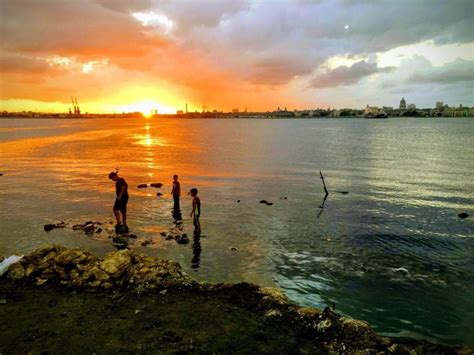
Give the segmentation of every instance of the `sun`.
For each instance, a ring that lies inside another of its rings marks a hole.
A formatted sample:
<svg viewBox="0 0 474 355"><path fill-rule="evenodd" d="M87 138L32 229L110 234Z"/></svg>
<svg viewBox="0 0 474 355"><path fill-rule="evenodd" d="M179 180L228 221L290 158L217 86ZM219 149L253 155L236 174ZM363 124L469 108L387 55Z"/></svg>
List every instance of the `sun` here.
<svg viewBox="0 0 474 355"><path fill-rule="evenodd" d="M141 112L144 116L149 117L155 113L164 114L168 114L177 112L173 107L165 105L153 100L143 100L135 102L129 104L117 106L117 111L128 112Z"/></svg>

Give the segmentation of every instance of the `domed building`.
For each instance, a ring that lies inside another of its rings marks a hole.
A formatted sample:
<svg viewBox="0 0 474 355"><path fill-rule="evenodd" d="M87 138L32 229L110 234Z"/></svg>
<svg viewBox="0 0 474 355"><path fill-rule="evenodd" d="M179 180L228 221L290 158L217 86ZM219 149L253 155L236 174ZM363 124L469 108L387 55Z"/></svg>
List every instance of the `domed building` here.
<svg viewBox="0 0 474 355"><path fill-rule="evenodd" d="M399 109L402 110L406 110L406 102L404 98L403 96L400 102Z"/></svg>

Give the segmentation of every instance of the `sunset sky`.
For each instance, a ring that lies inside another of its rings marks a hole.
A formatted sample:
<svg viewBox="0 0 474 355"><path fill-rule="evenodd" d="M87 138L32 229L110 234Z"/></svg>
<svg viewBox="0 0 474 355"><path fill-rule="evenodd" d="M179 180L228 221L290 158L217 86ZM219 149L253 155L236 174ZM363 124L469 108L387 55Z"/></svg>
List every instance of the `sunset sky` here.
<svg viewBox="0 0 474 355"><path fill-rule="evenodd" d="M183 109L186 102L191 110L211 109L228 110L235 108L266 111L286 106L290 109L342 107L362 108L366 105L397 106L402 96L419 107L434 107L436 101L443 101L452 106L474 106L474 0L399 0L385 1L355 0L233 1L176 0L172 1L144 0L0 0L0 72L0 110L14 110L68 111L71 97L76 95L83 112L159 111L165 113Z"/></svg>

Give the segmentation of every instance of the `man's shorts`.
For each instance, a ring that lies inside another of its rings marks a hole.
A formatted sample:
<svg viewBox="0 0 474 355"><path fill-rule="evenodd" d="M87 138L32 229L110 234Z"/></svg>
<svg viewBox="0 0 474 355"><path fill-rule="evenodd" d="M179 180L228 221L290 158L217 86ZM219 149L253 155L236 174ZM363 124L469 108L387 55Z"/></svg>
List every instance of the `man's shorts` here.
<svg viewBox="0 0 474 355"><path fill-rule="evenodd" d="M114 204L113 209L115 211L119 211L123 213L126 213L128 200L129 199L128 195L126 196L122 196L122 198L120 200L116 199Z"/></svg>

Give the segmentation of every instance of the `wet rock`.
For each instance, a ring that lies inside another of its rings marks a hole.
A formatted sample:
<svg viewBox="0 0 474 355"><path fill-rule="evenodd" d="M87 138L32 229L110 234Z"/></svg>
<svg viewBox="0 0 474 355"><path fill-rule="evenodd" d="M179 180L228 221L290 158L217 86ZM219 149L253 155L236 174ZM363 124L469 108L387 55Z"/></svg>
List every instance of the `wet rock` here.
<svg viewBox="0 0 474 355"><path fill-rule="evenodd" d="M95 232L100 234L102 232L102 228L98 228Z"/></svg>
<svg viewBox="0 0 474 355"><path fill-rule="evenodd" d="M128 244L128 239L127 237L123 235L119 235L112 238L113 243L122 244Z"/></svg>
<svg viewBox="0 0 474 355"><path fill-rule="evenodd" d="M288 302L288 299L281 289L273 287L264 287L259 290L261 295L263 295L263 300L274 302L281 304Z"/></svg>
<svg viewBox="0 0 474 355"><path fill-rule="evenodd" d="M266 201L268 200L262 200L258 203L269 205L267 206L270 206L274 204L271 202Z"/></svg>
<svg viewBox="0 0 474 355"><path fill-rule="evenodd" d="M95 227L94 224L88 224L83 227L83 231L84 231L86 235L90 235L94 234Z"/></svg>
<svg viewBox="0 0 474 355"><path fill-rule="evenodd" d="M459 216L458 217L462 219L468 218L469 216L469 214L467 213L461 213L457 215Z"/></svg>
<svg viewBox="0 0 474 355"><path fill-rule="evenodd" d="M164 237L168 236L167 235L167 233L165 232L160 232L160 235Z"/></svg>
<svg viewBox="0 0 474 355"><path fill-rule="evenodd" d="M237 199L237 203L240 203L241 202L240 198L238 201Z"/></svg>
<svg viewBox="0 0 474 355"><path fill-rule="evenodd" d="M146 246L152 244L152 240L148 239L149 240L145 240L141 242L142 247L143 246Z"/></svg>
<svg viewBox="0 0 474 355"><path fill-rule="evenodd" d="M344 317L342 320L342 329L346 342L350 342L352 344L357 344L357 348L371 348L375 344L379 342L378 336L375 334L369 324L366 322L358 320L346 318Z"/></svg>
<svg viewBox="0 0 474 355"><path fill-rule="evenodd" d="M128 238L137 239L137 235L133 234L127 234L127 236Z"/></svg>
<svg viewBox="0 0 474 355"><path fill-rule="evenodd" d="M167 235L166 238L166 240L171 240L175 238L171 235Z"/></svg>
<svg viewBox="0 0 474 355"><path fill-rule="evenodd" d="M128 248L128 244L123 244L113 243L113 245L116 249L121 250L127 250Z"/></svg>
<svg viewBox="0 0 474 355"><path fill-rule="evenodd" d="M85 225L80 224L76 224L72 226L72 229L76 231L78 230L82 230L84 226Z"/></svg>
<svg viewBox="0 0 474 355"><path fill-rule="evenodd" d="M229 247L229 250L233 251L237 251L238 249L235 247Z"/></svg>
<svg viewBox="0 0 474 355"><path fill-rule="evenodd" d="M156 193L156 196L160 196L164 195L160 192Z"/></svg>
<svg viewBox="0 0 474 355"><path fill-rule="evenodd" d="M53 224L48 224L44 225L44 231L48 232L54 229L55 229L55 225Z"/></svg>
<svg viewBox="0 0 474 355"><path fill-rule="evenodd" d="M178 235L175 239L178 244L188 244L190 241L187 235L185 234L181 235Z"/></svg>
<svg viewBox="0 0 474 355"><path fill-rule="evenodd" d="M160 188L164 185L161 183L151 183L150 186L156 188Z"/></svg>
<svg viewBox="0 0 474 355"><path fill-rule="evenodd" d="M149 186L146 184L140 184L136 187L139 188L146 188Z"/></svg>
<svg viewBox="0 0 474 355"><path fill-rule="evenodd" d="M131 263L131 257L129 251L123 250L125 251L120 251L107 254L104 259L100 262L99 267L113 278L117 278L123 274L123 273Z"/></svg>

